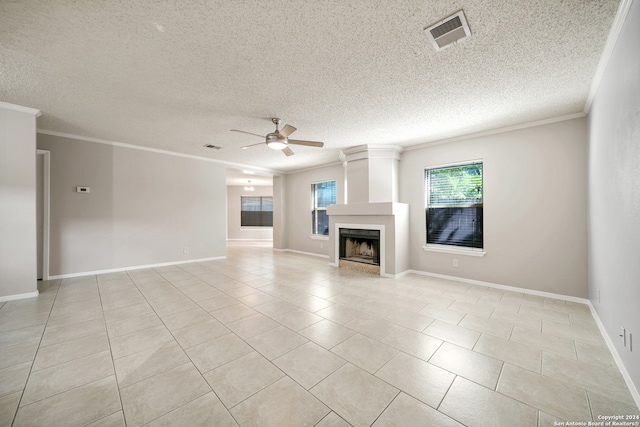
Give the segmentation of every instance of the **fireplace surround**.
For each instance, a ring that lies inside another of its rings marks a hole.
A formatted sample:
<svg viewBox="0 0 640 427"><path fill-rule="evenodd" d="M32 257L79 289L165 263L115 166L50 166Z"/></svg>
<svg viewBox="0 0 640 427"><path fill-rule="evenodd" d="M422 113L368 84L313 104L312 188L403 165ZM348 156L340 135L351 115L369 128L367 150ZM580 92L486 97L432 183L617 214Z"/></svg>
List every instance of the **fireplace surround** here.
<svg viewBox="0 0 640 427"><path fill-rule="evenodd" d="M329 263L335 266L348 268L388 277L397 277L406 273L409 268L409 205L398 202L398 164L402 148L397 146L372 146L364 144L343 150L341 156L345 170L345 179L346 195L344 203L327 206L327 214L329 218ZM359 254L347 254L347 237L351 237L351 248L358 246ZM341 229L349 229L351 236L341 236Z"/></svg>

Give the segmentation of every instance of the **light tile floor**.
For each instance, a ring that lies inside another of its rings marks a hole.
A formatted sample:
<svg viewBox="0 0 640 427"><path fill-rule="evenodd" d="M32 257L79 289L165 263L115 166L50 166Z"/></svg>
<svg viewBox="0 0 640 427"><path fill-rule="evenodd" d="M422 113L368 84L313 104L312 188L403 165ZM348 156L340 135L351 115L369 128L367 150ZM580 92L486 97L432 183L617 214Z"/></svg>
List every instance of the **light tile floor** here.
<svg viewBox="0 0 640 427"><path fill-rule="evenodd" d="M599 421L598 416L640 414L586 305L414 275L392 280L328 266L325 259L282 252L259 246L230 246L223 260L43 282L37 298L6 302L0 308L0 426L236 426L550 426L559 421Z"/></svg>

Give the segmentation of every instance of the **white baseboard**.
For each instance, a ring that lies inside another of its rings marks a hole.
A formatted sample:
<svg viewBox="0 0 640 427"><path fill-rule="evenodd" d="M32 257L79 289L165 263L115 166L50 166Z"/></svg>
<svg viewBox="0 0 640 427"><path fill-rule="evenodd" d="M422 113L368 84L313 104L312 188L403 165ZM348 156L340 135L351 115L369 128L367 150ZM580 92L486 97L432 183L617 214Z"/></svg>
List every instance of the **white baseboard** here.
<svg viewBox="0 0 640 427"><path fill-rule="evenodd" d="M381 274L382 277L395 278L393 279L401 278L409 274L413 273L413 271L411 270L406 270L404 271L396 274L388 273Z"/></svg>
<svg viewBox="0 0 640 427"><path fill-rule="evenodd" d="M320 254L309 252L302 251L291 249L284 249L272 248L276 251L281 252L290 252L295 253L312 256L324 258L328 259L329 255Z"/></svg>
<svg viewBox="0 0 640 427"><path fill-rule="evenodd" d="M104 274L127 271L175 265L216 260L226 259L226 255L221 257L216 257L196 259L162 263L126 267L110 269L72 273L57 275L53 275L49 276L49 280L69 278L79 277L91 275L97 275Z"/></svg>
<svg viewBox="0 0 640 427"><path fill-rule="evenodd" d="M418 270L409 270L411 273L450 280L482 286L494 288L508 291L521 293L543 297L557 299L584 304L589 304L589 300L585 298L576 297L553 293L522 288L511 286L498 284L459 277L426 272Z"/></svg>
<svg viewBox="0 0 640 427"><path fill-rule="evenodd" d="M624 365L610 337L607 333L605 328L594 307L590 300L588 302L591 312L610 351L621 373L638 408L640 408L640 394Z"/></svg>
<svg viewBox="0 0 640 427"><path fill-rule="evenodd" d="M31 292L27 293L19 294L4 296L0 297L0 302L4 302L23 299L28 298L37 297L39 294L38 290L34 292Z"/></svg>
<svg viewBox="0 0 640 427"><path fill-rule="evenodd" d="M250 238L252 239L240 239L234 238L236 239L226 239L227 242L253 242L251 241L260 242L271 242L274 240L270 238L266 239Z"/></svg>

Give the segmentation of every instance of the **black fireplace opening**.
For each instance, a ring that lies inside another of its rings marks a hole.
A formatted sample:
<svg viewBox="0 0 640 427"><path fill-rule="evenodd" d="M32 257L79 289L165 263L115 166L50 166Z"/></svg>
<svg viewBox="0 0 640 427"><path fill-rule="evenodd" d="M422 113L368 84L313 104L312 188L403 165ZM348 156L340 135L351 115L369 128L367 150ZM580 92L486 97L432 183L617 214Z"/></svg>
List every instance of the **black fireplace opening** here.
<svg viewBox="0 0 640 427"><path fill-rule="evenodd" d="M339 233L340 242L339 245L339 258L350 261L373 265L380 265L380 230L356 229L352 229L340 228Z"/></svg>

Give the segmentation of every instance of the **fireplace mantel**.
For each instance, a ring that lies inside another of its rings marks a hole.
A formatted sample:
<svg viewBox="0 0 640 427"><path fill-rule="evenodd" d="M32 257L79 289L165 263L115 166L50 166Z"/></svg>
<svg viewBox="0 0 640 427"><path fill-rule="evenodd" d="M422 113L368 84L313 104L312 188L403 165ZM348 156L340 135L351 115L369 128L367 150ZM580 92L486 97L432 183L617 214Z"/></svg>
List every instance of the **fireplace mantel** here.
<svg viewBox="0 0 640 427"><path fill-rule="evenodd" d="M391 216L400 214L407 209L408 205L403 203L389 202L378 202L380 203L344 204L338 204L327 206L327 213L329 216L334 215L351 216L355 215L362 216Z"/></svg>

